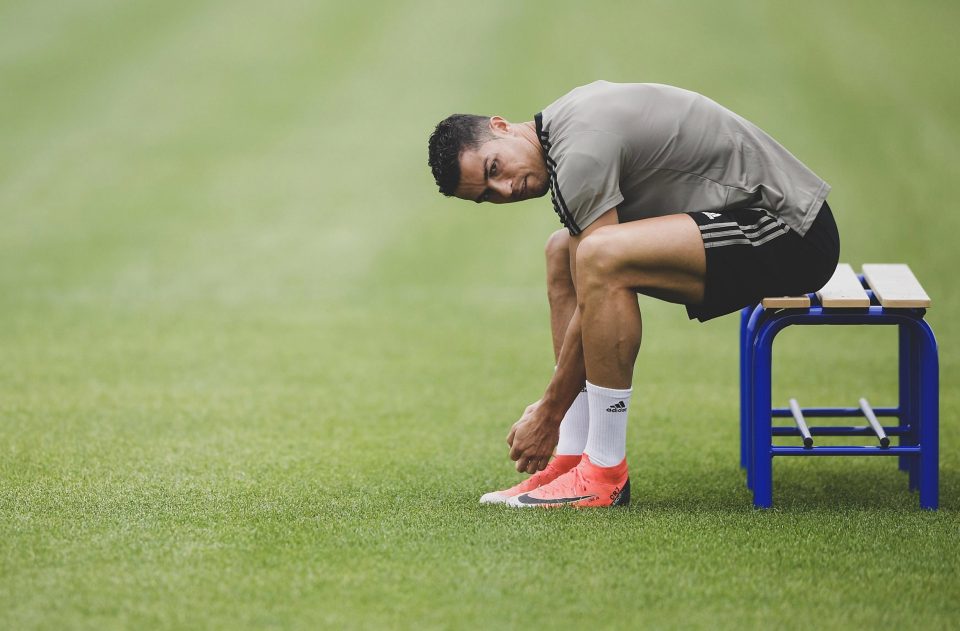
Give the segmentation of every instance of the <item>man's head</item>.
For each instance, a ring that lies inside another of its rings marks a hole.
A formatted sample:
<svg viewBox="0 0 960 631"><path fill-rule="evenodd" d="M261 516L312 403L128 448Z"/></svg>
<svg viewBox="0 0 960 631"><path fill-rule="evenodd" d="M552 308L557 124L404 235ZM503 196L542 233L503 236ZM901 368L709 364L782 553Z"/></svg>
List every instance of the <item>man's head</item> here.
<svg viewBox="0 0 960 631"><path fill-rule="evenodd" d="M540 196L546 193L549 183L544 155L535 131L530 123L512 124L500 117L486 117L462 114L454 114L440 122L429 139L429 164L441 193L479 202L507 203Z"/></svg>

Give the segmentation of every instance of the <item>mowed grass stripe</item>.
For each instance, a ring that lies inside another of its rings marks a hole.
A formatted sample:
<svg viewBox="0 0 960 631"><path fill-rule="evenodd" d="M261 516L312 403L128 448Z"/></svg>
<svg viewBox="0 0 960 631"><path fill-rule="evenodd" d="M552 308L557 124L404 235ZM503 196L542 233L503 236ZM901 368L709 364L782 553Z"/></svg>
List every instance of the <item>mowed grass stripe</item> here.
<svg viewBox="0 0 960 631"><path fill-rule="evenodd" d="M339 22L334 14L306 21L302 35L277 46L267 40L256 44L268 54L243 53L250 42L235 35L226 36L225 50L203 48L219 41L204 29L170 44L174 57L161 56L163 65L148 73L153 79L130 87L124 94L123 115L98 117L96 124L84 123L85 133L108 137L92 156L96 174L66 172L47 207L71 208L73 225L47 221L41 211L16 216L27 226L5 233L20 248L42 248L43 256L32 257L33 264L45 260L57 273L58 286L70 281L63 272L120 274L119 299L130 289L150 287L150 297L168 305L179 296L163 290L170 284L150 277L158 268L184 277L179 291L191 286L206 295L205 287L251 281L251 274L237 271L237 260L257 271L263 254L286 264L291 274L307 268L327 267L331 271L357 270L366 252L376 251L376 240L394 235L385 222L399 216L384 203L370 204L367 213L381 221L361 239L342 226L353 219L339 210L353 204L366 183L337 177L345 153L355 150L357 137L362 138L372 156L382 150L364 136L361 119L340 127L354 135L331 135L330 120L345 118L353 104L335 95L356 93L348 87L368 59L357 59L367 42L379 43L382 33L361 16L348 11ZM206 278L181 269L197 255L210 265L209 246L214 245L224 262ZM310 88L273 96L258 84L278 73ZM191 90L185 106L157 91L170 84ZM99 267L86 256L91 239L108 245ZM244 25L211 19L207 28L241 33ZM223 72L221 58L250 57L250 63L238 62ZM45 226L49 229L49 239L23 238ZM250 226L267 216L275 224L271 230ZM276 285L276 269L269 269L263 284ZM337 33L346 33L354 50L340 45ZM296 234L296 247L276 254ZM103 200L103 188L124 192ZM69 259L82 255L84 265L72 265ZM123 300L118 306L126 309L137 301ZM194 230L183 231L184 220ZM193 50L206 51L198 59Z"/></svg>
<svg viewBox="0 0 960 631"><path fill-rule="evenodd" d="M7 54L0 58L0 82L7 96L3 100L0 127L4 134L6 151L0 153L0 209L21 208L28 202L35 208L37 187L49 192L48 183L76 164L70 151L86 155L96 148L104 129L91 130L91 121L115 119L123 113L118 104L132 84L149 78L150 59L170 55L165 45L202 15L203 4L194 3L124 3L108 2L97 4L71 3L67 9L45 3L31 3L32 15L4 20L2 29L14 31L10 38L16 42L26 34L39 32L41 41L50 33L49 44L29 55ZM131 111L126 118L137 118Z"/></svg>

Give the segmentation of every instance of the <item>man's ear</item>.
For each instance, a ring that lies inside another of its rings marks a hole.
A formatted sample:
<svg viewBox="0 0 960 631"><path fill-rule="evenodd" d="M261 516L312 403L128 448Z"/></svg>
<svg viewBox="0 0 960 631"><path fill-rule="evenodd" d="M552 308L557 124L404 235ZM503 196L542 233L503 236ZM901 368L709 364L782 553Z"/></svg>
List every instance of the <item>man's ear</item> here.
<svg viewBox="0 0 960 631"><path fill-rule="evenodd" d="M500 116L493 116L490 120L490 128L493 133L500 135L508 134L511 126L510 123Z"/></svg>

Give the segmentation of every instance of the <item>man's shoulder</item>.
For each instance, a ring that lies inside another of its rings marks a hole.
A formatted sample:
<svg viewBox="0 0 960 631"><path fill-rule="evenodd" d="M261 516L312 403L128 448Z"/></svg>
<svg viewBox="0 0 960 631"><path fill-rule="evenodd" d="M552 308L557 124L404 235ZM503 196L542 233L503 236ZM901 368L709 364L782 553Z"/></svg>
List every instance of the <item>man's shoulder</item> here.
<svg viewBox="0 0 960 631"><path fill-rule="evenodd" d="M547 129L557 133L592 127L603 129L611 122L616 124L620 118L636 113L662 109L673 109L705 98L700 94L686 89L660 83L621 83L598 80L591 83L577 87L562 96L543 109L542 113Z"/></svg>
<svg viewBox="0 0 960 631"><path fill-rule="evenodd" d="M665 118L675 117L677 111L684 111L692 100L700 95L668 85L648 83L617 83L600 80L574 89L547 106L542 112L543 129L552 144L559 149L566 145L566 141L584 132L605 132L626 138L648 132L647 127L665 124Z"/></svg>
<svg viewBox="0 0 960 631"><path fill-rule="evenodd" d="M555 159L560 173L589 172L594 170L611 168L614 162L619 162L624 150L624 145L622 137L614 133L596 130L582 130L570 134L565 139Z"/></svg>
<svg viewBox="0 0 960 631"><path fill-rule="evenodd" d="M546 130L555 136L559 136L588 128L596 112L596 105L609 95L611 88L617 85L603 80L599 80L576 88L565 94L543 109L542 113Z"/></svg>

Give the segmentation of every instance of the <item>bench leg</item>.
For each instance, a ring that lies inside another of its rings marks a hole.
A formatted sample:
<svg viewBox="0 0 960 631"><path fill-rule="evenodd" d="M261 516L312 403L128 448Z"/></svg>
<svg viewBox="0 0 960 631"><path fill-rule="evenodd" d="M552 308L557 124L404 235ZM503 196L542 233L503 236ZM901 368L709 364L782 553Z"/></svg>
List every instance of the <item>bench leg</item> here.
<svg viewBox="0 0 960 631"><path fill-rule="evenodd" d="M899 407L900 413L899 426L908 430L899 437L898 444L902 446L915 446L919 444L917 429L919 417L920 379L920 364L917 334L913 326L902 324L898 326L899 336ZM916 490L918 482L919 456L913 455L898 456L898 465L900 470L908 473L909 490Z"/></svg>
<svg viewBox="0 0 960 631"><path fill-rule="evenodd" d="M766 312L761 305L753 307L748 317L744 334L745 338L742 350L745 361L743 368L742 390L745 401L742 408L742 412L745 416L741 429L743 437L742 448L745 453L747 488L752 490L754 486L753 460L754 446L754 417L757 409L754 394L756 387L755 381L756 369L756 351L757 333L764 325Z"/></svg>
<svg viewBox="0 0 960 631"><path fill-rule="evenodd" d="M752 447L750 472L754 497L754 506L758 508L768 508L772 506L772 427L771 398L772 376L771 369L773 336L762 330L752 351L751 421Z"/></svg>
<svg viewBox="0 0 960 631"><path fill-rule="evenodd" d="M931 329L924 321L920 321L921 329L919 351L921 374L919 410L919 440L921 447L919 468L920 508L936 510L938 505L939 478L938 474L939 452L939 369L936 342Z"/></svg>
<svg viewBox="0 0 960 631"><path fill-rule="evenodd" d="M745 307L741 312L740 337L740 467L746 469L748 465L748 417L749 395L749 376L747 368L748 363L747 326L753 307Z"/></svg>
<svg viewBox="0 0 960 631"><path fill-rule="evenodd" d="M899 345L898 362L899 372L899 427L904 428L912 427L914 422L910 405L911 399L910 366L912 365L910 353L911 347L911 329L904 325L898 325ZM898 468L904 472L908 471L910 458L906 456L898 456ZM909 439L906 435L900 434L898 441L899 446L906 446L910 444Z"/></svg>

